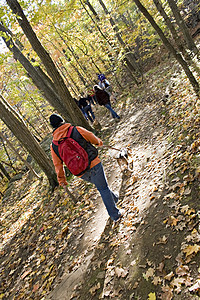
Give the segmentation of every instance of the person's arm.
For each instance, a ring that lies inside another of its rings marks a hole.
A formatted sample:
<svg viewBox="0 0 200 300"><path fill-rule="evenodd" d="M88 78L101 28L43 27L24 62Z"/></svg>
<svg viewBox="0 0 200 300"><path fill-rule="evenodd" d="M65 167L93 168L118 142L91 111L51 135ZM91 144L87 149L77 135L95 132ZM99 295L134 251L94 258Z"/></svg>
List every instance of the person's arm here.
<svg viewBox="0 0 200 300"><path fill-rule="evenodd" d="M59 183L59 185L64 187L65 186L68 184L66 180L64 168L63 163L58 156L57 156L52 147L52 144L51 147L51 153L53 162L57 176L57 179Z"/></svg>
<svg viewBox="0 0 200 300"><path fill-rule="evenodd" d="M97 146L102 146L103 144L102 140L96 136L90 131L89 131L82 127L76 126L78 127L76 127L80 134L89 142Z"/></svg>

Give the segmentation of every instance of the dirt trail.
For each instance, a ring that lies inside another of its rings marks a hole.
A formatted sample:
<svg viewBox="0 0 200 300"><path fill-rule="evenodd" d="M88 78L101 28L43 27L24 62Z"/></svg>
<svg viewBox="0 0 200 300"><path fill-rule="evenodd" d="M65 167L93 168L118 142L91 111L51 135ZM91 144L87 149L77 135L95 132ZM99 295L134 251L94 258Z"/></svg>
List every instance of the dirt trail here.
<svg viewBox="0 0 200 300"><path fill-rule="evenodd" d="M105 208L103 204L100 195L96 200L95 206L96 208L94 213L91 218L90 218L81 232L80 239L78 239L79 247L79 251L78 255L80 259L79 268L74 270L70 273L65 274L60 281L61 281L56 287L52 293L46 299L59 300L66 300L70 299L73 293L74 289L80 282L84 277L85 272L86 272L89 265L90 264L95 252L95 247L98 243L102 234L104 230L109 217ZM117 175L117 171L114 171L108 179L109 186L112 186L112 182L116 179Z"/></svg>
<svg viewBox="0 0 200 300"><path fill-rule="evenodd" d="M105 167L105 171L109 178L108 180L113 190L118 191L120 195L121 207L125 208L126 213L125 220L130 220L133 212L135 215L135 209L132 213L132 208L136 207L140 211L140 215L147 209L151 201L149 195L154 190L156 185L158 186L158 181L162 179L164 175L165 161L161 160L166 148L167 142L163 141L155 142L156 138L159 133L159 129L149 128L151 122L156 122L156 113L152 105L145 108L132 110L124 113L120 122L114 125L111 119L112 127L106 126L103 131L112 130L112 135L110 141L115 147L120 149L127 146L128 144L132 146L134 163L134 172L132 176L140 177L140 182L135 184L134 193L138 194L136 201L132 202L129 198L134 198L132 191L128 192L125 188L126 180L122 183L122 174L118 165L113 161L116 154L115 150L108 150L105 158L111 161L112 167ZM86 225L78 242L80 250L79 255L80 261L78 269L74 269L71 273L67 272L53 291L49 295L46 299L59 300L65 300L74 299L73 294L76 287L83 280L89 266L94 258L95 250L108 222L108 215L99 197L98 200L98 206L94 215ZM157 164L160 159L159 165L160 173L154 174L155 169L150 170L149 166L146 166L151 157L151 163ZM128 196L130 206L126 206L126 200ZM151 111L154 116L149 122ZM142 138L139 132L143 132ZM148 130L144 127L148 125ZM140 216L138 221L142 218Z"/></svg>
<svg viewBox="0 0 200 300"><path fill-rule="evenodd" d="M198 283L198 265L195 260L189 265L193 257L193 251L190 258L185 257L184 248L193 249L199 249L197 245L187 245L187 241L198 242L200 238L196 236L199 222L198 215L193 208L200 209L197 199L199 195L198 182L191 183L192 174L184 175L185 167L181 174L179 170L185 166L176 162L174 171L171 165L176 157L178 149L172 140L173 131L168 128L167 119L162 117L165 111L162 100L156 101L135 106L130 106L129 99L123 103L120 113L121 119L119 123L108 121L109 115L105 114L101 122L107 125L102 129L101 138L116 148L132 147L134 171L128 174L122 172L114 159L116 154L115 150L105 150L102 155L103 164L113 190L119 191L120 199L119 207L125 209L125 214L118 225L113 227L113 223L109 221L103 205L99 200L95 215L86 225L83 230L85 234L76 242L83 246L78 254L79 260L72 271L68 269L66 274L61 282L50 294L47 299L58 300L72 300L121 299L125 300L168 299L198 299L197 295L191 294L189 287ZM99 110L100 114L103 115L103 111ZM193 197L190 196L191 188ZM196 260L200 259L198 254Z"/></svg>

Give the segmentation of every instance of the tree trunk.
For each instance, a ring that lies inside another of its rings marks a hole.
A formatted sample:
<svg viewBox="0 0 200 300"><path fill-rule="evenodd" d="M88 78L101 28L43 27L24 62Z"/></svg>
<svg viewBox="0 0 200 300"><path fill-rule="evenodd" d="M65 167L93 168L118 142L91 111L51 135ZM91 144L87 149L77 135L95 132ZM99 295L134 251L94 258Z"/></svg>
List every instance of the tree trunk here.
<svg viewBox="0 0 200 300"><path fill-rule="evenodd" d="M70 89L74 92L72 93L76 94L76 90L75 90L74 86L71 86L73 85L69 83L69 81L65 75L63 70L64 68L63 64L62 63L60 59L58 64L57 62L56 65L58 69L61 73L63 77L67 83L68 87L70 87Z"/></svg>
<svg viewBox="0 0 200 300"><path fill-rule="evenodd" d="M2 141L3 147L7 156L9 162L8 166L9 164L9 168L10 166L14 171L16 174L16 168L14 167L9 154L6 146L3 139L1 137L0 140Z"/></svg>
<svg viewBox="0 0 200 300"><path fill-rule="evenodd" d="M183 34L188 47L190 50L197 54L198 52L198 50L192 38L186 25L184 20L181 15L175 1L173 0L167 0L168 3L172 11L178 25L180 29Z"/></svg>
<svg viewBox="0 0 200 300"><path fill-rule="evenodd" d="M98 25L96 21L96 14L95 16L95 20L94 20L88 11L84 3L84 1L80 0L80 2L88 15L92 21L95 25L95 26L105 40L109 45L111 48L112 50L113 46L110 42L108 38L106 36L102 31L100 27ZM87 0L87 4L88 6L88 2ZM92 12L93 14L93 9ZM89 7L90 9L90 6Z"/></svg>
<svg viewBox="0 0 200 300"><path fill-rule="evenodd" d="M14 44L11 39L8 35L7 38L3 37L2 37L5 43L8 48L13 54L14 58L20 62L27 72L29 76L32 80L34 84L35 84L45 97L50 104L61 114L70 122L72 122L72 120L68 112L63 104L60 99L55 90L53 90L48 82L42 78L38 72L32 65L29 61ZM0 31L5 32L6 30L3 26L3 29L1 23L0 26Z"/></svg>
<svg viewBox="0 0 200 300"><path fill-rule="evenodd" d="M11 178L9 174L4 167L0 161L0 169L1 171L8 180L12 179ZM2 138L2 137L1 136L1 138Z"/></svg>
<svg viewBox="0 0 200 300"><path fill-rule="evenodd" d="M199 97L200 94L199 85L197 81L190 70L188 66L186 61L183 58L180 53L179 54L165 36L163 32L146 9L139 0L133 0L139 9L148 20L153 27L156 31L160 37L164 45L167 49L167 50L171 52L174 57L179 63L182 67L191 84L192 85L194 90L198 97Z"/></svg>
<svg viewBox="0 0 200 300"><path fill-rule="evenodd" d="M58 71L55 65L48 52L44 48L41 44L32 28L25 15L20 5L17 0L5 0L17 18L18 22L29 41L33 48L40 58L46 69L48 74L52 80L55 86L59 96L65 106L67 107L70 118L77 125L81 125L90 129L91 128L78 108L76 104L73 100L66 86L62 77Z"/></svg>
<svg viewBox="0 0 200 300"><path fill-rule="evenodd" d="M125 52L125 58L124 60L126 65L131 73L135 72L141 75L142 75L141 69L140 68L137 63L133 53L132 52L123 40L119 32L118 26L117 25L112 17L111 17L107 8L102 0L98 0L98 1L102 7L106 15L109 16L110 23L115 33L117 39L124 50ZM138 83L135 77L134 78L137 85Z"/></svg>
<svg viewBox="0 0 200 300"><path fill-rule="evenodd" d="M61 69L63 73L64 71L67 75L67 78L68 76L71 82L72 82L75 87L76 91L77 89L78 94L80 94L80 87L76 84L69 71L66 69L61 60L60 61L61 66L62 64Z"/></svg>
<svg viewBox="0 0 200 300"><path fill-rule="evenodd" d="M98 22L99 20L100 22L100 19L97 13L94 8L89 1L90 0L87 0L85 1L88 6L90 10L93 14Z"/></svg>
<svg viewBox="0 0 200 300"><path fill-rule="evenodd" d="M8 106L5 105L5 98L4 100L2 96L0 96L0 116L1 120L5 123L12 132L23 145L42 169L46 175L53 190L57 185L58 185L56 173L55 173L53 164L48 157L44 151L32 135L24 124L9 110Z"/></svg>
<svg viewBox="0 0 200 300"><path fill-rule="evenodd" d="M5 140L8 145L11 149L17 156L25 165L33 174L35 176L38 178L40 178L40 177L35 171L29 163L25 160L23 158L12 144L1 132L0 134L1 138Z"/></svg>
<svg viewBox="0 0 200 300"><path fill-rule="evenodd" d="M154 3L157 9L160 13L161 15L164 19L167 26L170 31L175 43L180 51L184 54L185 54L185 52L184 47L180 38L177 33L175 28L170 19L166 13L160 1L158 0L153 0Z"/></svg>

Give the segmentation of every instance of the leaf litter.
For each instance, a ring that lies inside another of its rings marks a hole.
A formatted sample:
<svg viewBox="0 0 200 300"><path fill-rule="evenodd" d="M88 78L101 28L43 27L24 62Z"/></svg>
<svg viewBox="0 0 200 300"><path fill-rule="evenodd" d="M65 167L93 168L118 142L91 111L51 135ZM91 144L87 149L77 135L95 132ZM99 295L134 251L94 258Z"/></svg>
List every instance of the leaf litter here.
<svg viewBox="0 0 200 300"><path fill-rule="evenodd" d="M72 186L80 197L76 205L71 204L69 197L57 189L50 198L47 191L47 184L44 180L39 187L37 183L23 179L17 183L8 203L1 204L1 231L2 235L1 262L1 299L59 299L59 293L63 287L63 276L73 274L86 264L88 255L93 252L83 278L78 279L77 285L71 287L70 299L104 299L108 298L119 299L182 299L191 297L196 300L200 291L199 255L200 249L199 214L199 183L200 179L199 160L200 135L199 137L200 102L191 92L186 95L179 87L183 84L179 73L180 81L176 80L171 89L169 99L165 106L157 96L151 104L134 101L128 111L121 110L122 122L103 129L100 135L103 140L109 139L110 144L122 148L130 144L133 152L133 172L128 175L121 173L114 158L109 152L102 149L101 154L108 178L112 176L113 168L117 169L117 176L112 182L112 187L119 191L120 199L119 206L125 210L125 215L115 227L109 219L100 240L88 236L84 244L86 226L92 225L99 208L96 193L90 184L85 184L74 178ZM103 116L102 123L107 123L108 116ZM12 224L17 224L12 234L11 228ZM120 101L119 97L119 103L115 104L120 110ZM154 84L150 80L149 85Z"/></svg>

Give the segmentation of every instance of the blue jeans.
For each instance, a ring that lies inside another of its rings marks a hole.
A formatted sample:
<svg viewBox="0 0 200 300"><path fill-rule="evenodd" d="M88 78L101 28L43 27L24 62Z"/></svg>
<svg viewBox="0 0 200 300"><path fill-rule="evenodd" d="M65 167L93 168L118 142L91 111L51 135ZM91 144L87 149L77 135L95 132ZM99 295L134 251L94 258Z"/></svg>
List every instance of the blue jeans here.
<svg viewBox="0 0 200 300"><path fill-rule="evenodd" d="M120 118L115 111L114 111L109 103L108 103L104 105L106 106L105 107L109 110L110 110L111 113L113 118L118 118L119 119Z"/></svg>
<svg viewBox="0 0 200 300"><path fill-rule="evenodd" d="M92 110L91 105L88 105L83 108L83 109L85 113L91 122L93 123L94 119L95 121L95 116Z"/></svg>
<svg viewBox="0 0 200 300"><path fill-rule="evenodd" d="M107 211L112 220L116 220L119 218L120 214L118 209L115 204L118 200L118 198L110 189L107 182L104 172L103 167L101 163L100 163L95 166L89 170L81 177L82 179L91 183L95 184L95 185L97 189L100 193L105 206L106 206Z"/></svg>

